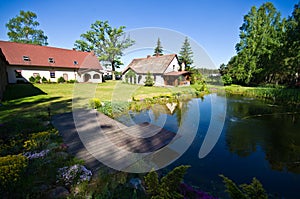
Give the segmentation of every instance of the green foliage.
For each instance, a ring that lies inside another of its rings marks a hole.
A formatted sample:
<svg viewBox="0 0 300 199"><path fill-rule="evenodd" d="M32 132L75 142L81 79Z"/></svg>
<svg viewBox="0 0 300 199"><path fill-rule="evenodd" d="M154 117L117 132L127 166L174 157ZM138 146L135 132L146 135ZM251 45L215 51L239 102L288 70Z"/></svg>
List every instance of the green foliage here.
<svg viewBox="0 0 300 199"><path fill-rule="evenodd" d="M48 80L43 76L41 80L43 84L44 83L48 83Z"/></svg>
<svg viewBox="0 0 300 199"><path fill-rule="evenodd" d="M13 190L16 185L19 181L28 164L27 159L27 158L20 154L18 155L10 155L2 157L0 157L0 194L2 195L4 190Z"/></svg>
<svg viewBox="0 0 300 199"><path fill-rule="evenodd" d="M60 77L57 79L57 83L64 83L65 81L64 77Z"/></svg>
<svg viewBox="0 0 300 199"><path fill-rule="evenodd" d="M29 79L29 80L31 83L35 83L35 77L31 76Z"/></svg>
<svg viewBox="0 0 300 199"><path fill-rule="evenodd" d="M39 24L36 20L37 16L35 13L29 11L25 12L26 11L21 10L19 16L17 16L9 20L9 21L6 25L9 31L7 34L10 40L10 41L22 43L26 43L42 45L48 45L47 40L47 36L45 36L43 31L36 28L40 25Z"/></svg>
<svg viewBox="0 0 300 199"><path fill-rule="evenodd" d="M40 75L37 75L35 78L34 84L35 83L41 83L41 79Z"/></svg>
<svg viewBox="0 0 300 199"><path fill-rule="evenodd" d="M153 86L154 84L154 79L152 77L150 72L148 72L145 78L145 80L144 85L147 86Z"/></svg>
<svg viewBox="0 0 300 199"><path fill-rule="evenodd" d="M228 74L224 74L222 77L222 81L224 85L231 85L232 83L232 79L230 75Z"/></svg>
<svg viewBox="0 0 300 199"><path fill-rule="evenodd" d="M193 58L192 60L193 54L193 53L189 42L187 37L186 37L179 53L179 57L178 58L180 63L184 63L185 67L185 70L189 71L191 68L192 63L193 65Z"/></svg>
<svg viewBox="0 0 300 199"><path fill-rule="evenodd" d="M266 199L269 197L268 196L261 183L255 178L253 178L252 182L249 184L243 184L238 186L231 180L223 175L220 175L221 179L222 178L226 188L226 192L228 192L231 198L234 199Z"/></svg>
<svg viewBox="0 0 300 199"><path fill-rule="evenodd" d="M163 48L161 44L160 38L158 38L156 47L155 47L153 56L163 55Z"/></svg>
<svg viewBox="0 0 300 199"><path fill-rule="evenodd" d="M75 40L75 48L84 51L94 51L101 61L106 61L110 63L112 67L113 75L113 80L115 80L114 72L116 67L119 67L120 63L119 62L120 58L123 54L123 51L134 44L134 40L131 40L129 36L126 37L124 32L125 26L121 26L117 28L114 28L109 25L107 21L101 21L97 20L96 22L91 25L91 29L85 33L81 34L81 40Z"/></svg>
<svg viewBox="0 0 300 199"><path fill-rule="evenodd" d="M237 55L231 58L227 65L223 65L220 67L220 71L225 80L224 83L227 83L231 76L232 83L243 85L257 85L262 83L273 84L295 85L299 80L298 74L299 70L300 50L300 36L299 29L300 14L299 2L295 7L293 14L288 19L282 18L279 11L277 11L273 4L268 2L257 8L253 6L247 15L244 16L244 22L240 28L240 41L236 45Z"/></svg>
<svg viewBox="0 0 300 199"><path fill-rule="evenodd" d="M97 109L101 107L102 105L102 104L99 98L93 98L89 100L89 107L93 109Z"/></svg>
<svg viewBox="0 0 300 199"><path fill-rule="evenodd" d="M51 129L51 130L35 133L29 135L28 140L25 141L23 147L28 151L34 151L41 150L45 148L54 140L58 137L58 133L55 129Z"/></svg>
<svg viewBox="0 0 300 199"><path fill-rule="evenodd" d="M131 84L132 83L136 83L136 73L132 70L130 69L126 72L125 77L125 82L128 83L129 83L129 79ZM132 81L133 78L133 82Z"/></svg>
<svg viewBox="0 0 300 199"><path fill-rule="evenodd" d="M68 80L67 83L72 83L70 84L77 83L77 80Z"/></svg>
<svg viewBox="0 0 300 199"><path fill-rule="evenodd" d="M184 175L186 171L190 166L184 165L177 167L170 172L165 176L161 178L161 180L158 179L158 174L154 171L149 172L144 178L146 187L147 187L146 192L151 195L151 198L162 198L166 199L171 198L169 199L180 198L184 197L180 194L178 189L180 184L183 179Z"/></svg>

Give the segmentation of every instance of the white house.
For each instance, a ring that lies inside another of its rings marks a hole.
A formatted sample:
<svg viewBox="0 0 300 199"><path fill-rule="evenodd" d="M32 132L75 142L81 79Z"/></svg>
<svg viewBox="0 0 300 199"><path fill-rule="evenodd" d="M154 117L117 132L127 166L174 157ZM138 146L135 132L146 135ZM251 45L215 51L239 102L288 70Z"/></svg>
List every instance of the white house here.
<svg viewBox="0 0 300 199"><path fill-rule="evenodd" d="M131 63L126 67L122 73L123 81L130 83L144 85L148 71L154 80L156 86L164 86L168 85L172 86L185 85L190 85L190 73L184 70L184 65L180 72L180 65L176 54L169 54L167 55L149 56L149 55L145 58L141 58L133 59Z"/></svg>
<svg viewBox="0 0 300 199"><path fill-rule="evenodd" d="M57 82L58 78L62 77L66 80L76 80L80 82L102 83L102 67L96 55L92 52L85 52L52 47L29 44L17 43L14 42L0 41L1 56L0 57L2 59L0 67L5 68L7 80L8 83L27 82L31 76L36 77L36 76L45 77L48 81Z"/></svg>

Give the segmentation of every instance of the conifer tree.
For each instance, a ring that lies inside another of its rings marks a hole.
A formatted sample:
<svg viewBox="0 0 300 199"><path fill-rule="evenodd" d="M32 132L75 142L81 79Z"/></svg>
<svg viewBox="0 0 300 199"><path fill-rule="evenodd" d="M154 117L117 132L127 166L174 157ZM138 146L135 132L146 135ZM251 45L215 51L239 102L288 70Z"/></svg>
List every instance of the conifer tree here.
<svg viewBox="0 0 300 199"><path fill-rule="evenodd" d="M161 44L160 38L158 38L157 43L157 45L155 49L154 48L154 52L153 56L163 55L163 48Z"/></svg>
<svg viewBox="0 0 300 199"><path fill-rule="evenodd" d="M192 60L193 54L193 53L189 42L187 37L186 37L179 53L179 61L182 65L183 62L185 66L185 70L188 70L188 72L191 68L192 63L193 65L193 58Z"/></svg>

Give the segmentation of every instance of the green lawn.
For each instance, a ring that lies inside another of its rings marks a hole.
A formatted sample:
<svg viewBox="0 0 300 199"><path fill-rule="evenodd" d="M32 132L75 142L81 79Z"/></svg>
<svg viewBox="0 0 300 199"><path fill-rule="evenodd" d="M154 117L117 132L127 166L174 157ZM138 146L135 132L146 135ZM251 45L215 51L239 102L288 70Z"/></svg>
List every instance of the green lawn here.
<svg viewBox="0 0 300 199"><path fill-rule="evenodd" d="M50 114L53 115L72 111L72 104L88 107L88 100L94 97L98 98L102 101L109 101L113 100L120 101L126 101L130 100L134 97L139 99L149 97L158 96L162 94L169 94L173 92L185 91L187 92L192 89L191 87L172 87L168 88L164 87L149 87L125 84L119 81L108 81L101 84L33 84L21 84L9 85L4 95L4 99L0 108L0 124L5 124L1 131L8 133L14 133L29 132L34 128L39 130L44 127L38 125L49 119L48 114L48 107L50 110Z"/></svg>

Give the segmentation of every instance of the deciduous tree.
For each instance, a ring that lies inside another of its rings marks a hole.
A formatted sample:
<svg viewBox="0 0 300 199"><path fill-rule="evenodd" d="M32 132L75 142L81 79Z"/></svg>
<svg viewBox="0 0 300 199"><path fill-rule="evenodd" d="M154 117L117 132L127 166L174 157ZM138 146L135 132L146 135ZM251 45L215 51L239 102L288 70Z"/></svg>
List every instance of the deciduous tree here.
<svg viewBox="0 0 300 199"><path fill-rule="evenodd" d="M119 67L120 63L119 62L120 58L123 54L123 51L134 44L134 41L130 39L131 38L124 33L125 26L121 26L117 28L114 28L109 25L107 21L101 21L97 20L96 22L91 25L91 29L85 33L81 34L81 40L75 40L75 48L84 51L89 51L94 50L95 54L98 56L101 61L106 61L110 63L112 68L112 79L115 80L115 69Z"/></svg>
<svg viewBox="0 0 300 199"><path fill-rule="evenodd" d="M19 15L9 20L9 21L6 25L9 31L7 34L10 40L14 42L25 43L43 45L48 45L47 41L48 37L44 35L44 33L41 29L37 29L40 23L36 21L37 15L34 13L30 11L25 11L21 10Z"/></svg>

